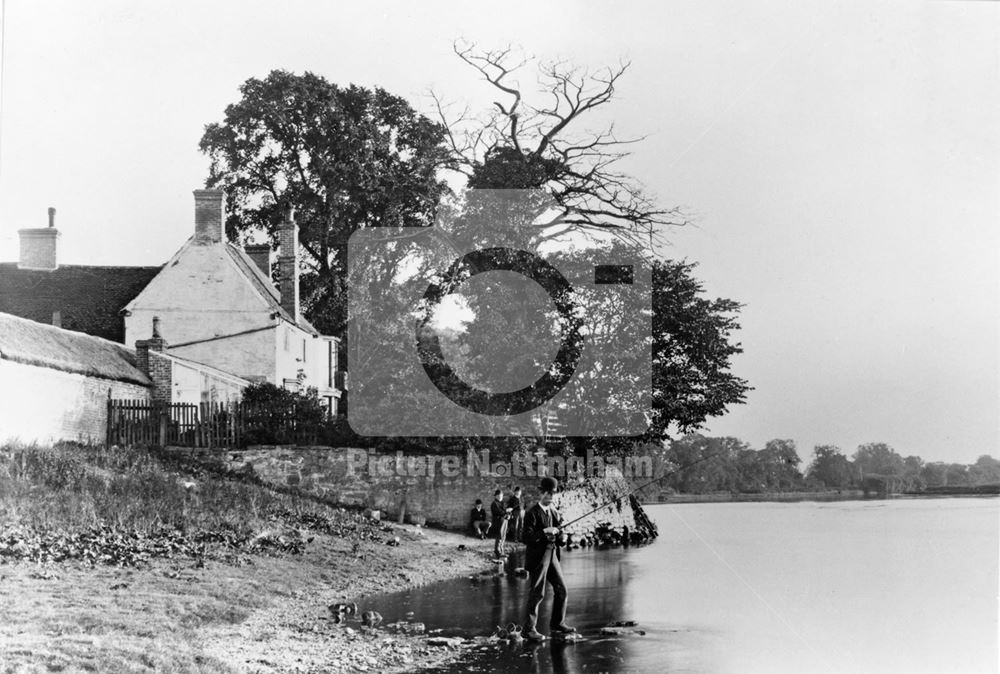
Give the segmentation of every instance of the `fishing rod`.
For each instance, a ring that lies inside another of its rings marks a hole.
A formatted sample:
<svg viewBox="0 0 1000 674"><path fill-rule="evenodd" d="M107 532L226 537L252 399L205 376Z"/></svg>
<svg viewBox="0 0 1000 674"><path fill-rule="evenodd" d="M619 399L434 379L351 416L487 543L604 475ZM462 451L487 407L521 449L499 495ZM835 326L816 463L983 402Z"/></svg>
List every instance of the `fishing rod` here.
<svg viewBox="0 0 1000 674"><path fill-rule="evenodd" d="M700 463L719 456L724 452L717 452L688 463L635 487L627 492L612 499L578 517L568 522L562 524L560 528L562 530L571 525L606 507L632 495L635 492L663 479Z"/></svg>

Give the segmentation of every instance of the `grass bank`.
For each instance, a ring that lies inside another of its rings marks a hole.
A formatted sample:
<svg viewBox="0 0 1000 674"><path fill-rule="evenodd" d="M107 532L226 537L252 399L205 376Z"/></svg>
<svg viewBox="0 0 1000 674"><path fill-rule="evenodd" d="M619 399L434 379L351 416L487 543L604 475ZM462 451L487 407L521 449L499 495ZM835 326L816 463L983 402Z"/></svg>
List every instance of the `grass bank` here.
<svg viewBox="0 0 1000 674"><path fill-rule="evenodd" d="M378 594L486 569L490 544L454 534L368 520L359 514L228 477L192 472L146 451L74 446L24 447L0 446L0 672L97 671L136 672L407 671L450 659L448 650L428 646L423 638L364 628L357 623L335 624L326 606L334 602L357 601L362 609L378 609Z"/></svg>

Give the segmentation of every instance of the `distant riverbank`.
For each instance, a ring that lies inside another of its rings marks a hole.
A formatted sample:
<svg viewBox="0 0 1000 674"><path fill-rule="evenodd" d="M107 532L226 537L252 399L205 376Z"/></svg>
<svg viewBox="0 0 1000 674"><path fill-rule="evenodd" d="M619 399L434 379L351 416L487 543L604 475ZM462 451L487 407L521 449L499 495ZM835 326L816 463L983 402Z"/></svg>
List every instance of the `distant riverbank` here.
<svg viewBox="0 0 1000 674"><path fill-rule="evenodd" d="M866 497L862 490L845 490L840 491L810 492L734 493L727 492L706 494L673 494L668 497L646 502L650 504L718 503L743 502L793 502L812 501L825 502L863 500L871 500L879 497L871 496ZM984 496L997 496L996 491L959 491L951 492L938 490L903 494L892 494L887 498L896 499L965 497Z"/></svg>
<svg viewBox="0 0 1000 674"><path fill-rule="evenodd" d="M789 502L812 501L837 501L860 500L864 498L864 493L860 490L841 490L826 492L782 492L760 493L735 493L726 492L703 494L674 494L669 496L649 503L658 504L733 502Z"/></svg>

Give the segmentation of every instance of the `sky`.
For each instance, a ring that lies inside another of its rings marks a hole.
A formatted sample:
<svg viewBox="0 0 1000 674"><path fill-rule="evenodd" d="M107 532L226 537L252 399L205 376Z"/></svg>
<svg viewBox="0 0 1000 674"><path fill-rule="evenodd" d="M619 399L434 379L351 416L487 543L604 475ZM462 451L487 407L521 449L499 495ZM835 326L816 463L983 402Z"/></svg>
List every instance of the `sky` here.
<svg viewBox="0 0 1000 674"><path fill-rule="evenodd" d="M205 124L222 119L225 106L238 99L238 84L276 68L317 73L336 83L383 87L430 114L430 88L459 105L488 106L491 92L451 51L458 37L492 48L511 44L543 60L560 59L596 68L627 58L632 64L606 114L593 119L595 129L612 118L623 136L645 136L623 166L666 206L684 206L695 224L671 231L663 256L696 262L707 293L743 302L738 338L744 349L732 368L754 386L745 403L707 425L706 434L739 436L759 449L769 438L793 438L805 463L817 444L835 444L849 455L863 442L885 442L904 455L967 463L986 453L1000 457L1000 4L972 1L898 2L508 2L494 6L454 2L281 3L247 2L69 2L5 0L0 128L0 262L18 259L18 228L46 226L46 207L56 207L61 263L147 266L165 262L193 231L193 190L203 185L209 162L196 148Z"/></svg>

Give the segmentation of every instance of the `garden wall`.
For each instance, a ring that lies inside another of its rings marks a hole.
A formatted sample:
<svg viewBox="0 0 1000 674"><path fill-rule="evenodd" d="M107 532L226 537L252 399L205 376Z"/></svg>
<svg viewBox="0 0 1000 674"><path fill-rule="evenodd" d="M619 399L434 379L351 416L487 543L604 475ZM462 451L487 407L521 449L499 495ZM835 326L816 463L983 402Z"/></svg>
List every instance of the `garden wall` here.
<svg viewBox="0 0 1000 674"><path fill-rule="evenodd" d="M515 485L523 487L526 507L537 501L541 469L530 463L490 462L481 452L447 457L412 456L401 453L349 448L262 446L244 450L205 454L215 461L222 460L224 469L256 475L263 482L313 495L334 504L379 510L385 519L398 520L402 514L407 521L416 521L451 529L466 529L475 499L482 499L487 508L497 487L503 489L506 497ZM650 533L648 523L637 502L626 497L632 486L613 465L597 477L568 479L555 503L568 522L609 501L616 501L568 528L569 532L581 534L593 530L602 523L619 532L626 526L630 532Z"/></svg>

